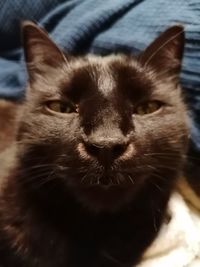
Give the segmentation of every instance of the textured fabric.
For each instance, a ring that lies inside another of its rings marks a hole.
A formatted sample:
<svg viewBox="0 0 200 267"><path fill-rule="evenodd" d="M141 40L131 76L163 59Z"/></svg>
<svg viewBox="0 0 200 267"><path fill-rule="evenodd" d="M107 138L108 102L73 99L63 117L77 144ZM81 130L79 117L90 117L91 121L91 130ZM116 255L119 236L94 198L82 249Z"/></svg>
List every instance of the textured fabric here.
<svg viewBox="0 0 200 267"><path fill-rule="evenodd" d="M174 192L171 196L168 206L168 213L171 217L170 221L164 222L160 230L158 235L152 244L147 250L144 255L141 263L136 266L137 267L189 267L200 266L200 215L199 211L187 203L184 199L178 192Z"/></svg>
<svg viewBox="0 0 200 267"><path fill-rule="evenodd" d="M38 22L48 30L55 41L67 52L78 52L82 51L95 53L106 54L114 51L125 50L132 51L136 53L143 49L162 31L171 25L178 23L185 25L186 33L186 45L181 76L181 81L189 104L192 121L191 128L191 134L194 146L191 148L200 153L200 0L189 0L185 1L181 0L123 0L54 0L8 0L0 2L0 97L13 99L17 99L23 96L24 92L26 76L23 64L21 64L20 31L20 21L24 19L32 19Z"/></svg>

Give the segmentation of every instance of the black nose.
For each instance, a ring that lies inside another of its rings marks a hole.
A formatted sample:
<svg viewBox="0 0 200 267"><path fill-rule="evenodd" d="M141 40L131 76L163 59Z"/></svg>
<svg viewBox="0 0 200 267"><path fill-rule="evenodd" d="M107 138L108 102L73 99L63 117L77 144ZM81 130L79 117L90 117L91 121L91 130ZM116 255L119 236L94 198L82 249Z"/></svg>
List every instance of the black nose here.
<svg viewBox="0 0 200 267"><path fill-rule="evenodd" d="M108 164L115 159L118 158L126 151L127 147L128 144L124 142L120 142L116 140L109 140L111 141L104 142L86 143L84 143L87 153L93 156L94 157L98 158L98 160L105 162L103 163L108 163Z"/></svg>

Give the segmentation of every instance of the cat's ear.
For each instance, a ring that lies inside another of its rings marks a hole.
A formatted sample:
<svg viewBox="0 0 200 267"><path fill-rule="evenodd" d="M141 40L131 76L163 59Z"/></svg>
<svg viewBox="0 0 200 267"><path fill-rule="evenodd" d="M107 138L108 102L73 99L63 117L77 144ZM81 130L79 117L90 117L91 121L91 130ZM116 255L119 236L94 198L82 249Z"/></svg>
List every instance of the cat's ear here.
<svg viewBox="0 0 200 267"><path fill-rule="evenodd" d="M45 30L41 29L38 25L30 21L24 21L22 24L22 33L25 59L27 66L29 77L30 78L34 77L34 74L38 73L44 75L50 71L50 70L60 66L67 61L64 55L61 51L51 39L48 35Z"/></svg>
<svg viewBox="0 0 200 267"><path fill-rule="evenodd" d="M142 64L146 66L150 66L155 69L157 73L162 74L165 76L173 75L173 77L178 77L181 67L181 63L183 55L184 47L184 30L181 25L177 25L169 28L158 36L146 49L140 56L139 54L139 59L142 63Z"/></svg>

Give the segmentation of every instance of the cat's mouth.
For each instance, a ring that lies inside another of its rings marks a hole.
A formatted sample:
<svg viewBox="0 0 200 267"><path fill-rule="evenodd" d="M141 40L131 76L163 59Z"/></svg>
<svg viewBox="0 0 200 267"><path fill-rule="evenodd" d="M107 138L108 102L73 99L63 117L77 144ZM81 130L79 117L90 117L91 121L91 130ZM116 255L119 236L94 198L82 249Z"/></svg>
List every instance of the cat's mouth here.
<svg viewBox="0 0 200 267"><path fill-rule="evenodd" d="M112 210L117 209L130 201L137 193L143 185L147 177L150 173L144 168L138 168L135 161L124 161L118 164L112 163L108 166L103 165L96 160L86 160L82 161L79 161L79 165L74 161L70 168L67 168L66 171L63 171L62 176L67 185L67 188L70 189L70 192L75 195L78 200L83 204L91 209L100 210Z"/></svg>
<svg viewBox="0 0 200 267"><path fill-rule="evenodd" d="M137 186L138 182L139 181L143 181L145 177L141 173L139 178L138 180L138 175L137 173L137 177L130 173L123 172L119 171L103 171L102 173L94 174L86 175L88 174L83 175L79 182L79 186L86 188L98 188L104 191L107 191L116 188L122 188L124 189Z"/></svg>

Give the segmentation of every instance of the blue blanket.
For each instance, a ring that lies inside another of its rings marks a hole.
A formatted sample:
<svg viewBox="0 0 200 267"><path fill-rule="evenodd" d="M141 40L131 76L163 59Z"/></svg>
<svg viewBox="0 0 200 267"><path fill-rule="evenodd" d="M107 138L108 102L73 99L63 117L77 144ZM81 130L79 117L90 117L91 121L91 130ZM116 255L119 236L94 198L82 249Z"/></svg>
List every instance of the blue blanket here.
<svg viewBox="0 0 200 267"><path fill-rule="evenodd" d="M26 78L24 67L21 63L22 53L20 45L20 21L24 19L31 19L36 21L46 28L53 38L65 51L74 52L81 51L104 54L125 49L137 53L143 49L162 31L166 28L178 22L185 25L186 33L186 44L182 71L181 76L181 80L189 106L192 120L191 129L192 149L200 156L200 0L150 0L108 0L104 1L100 0L20 0L9 0L0 2L0 97L12 99L18 99L22 97L24 93Z"/></svg>

